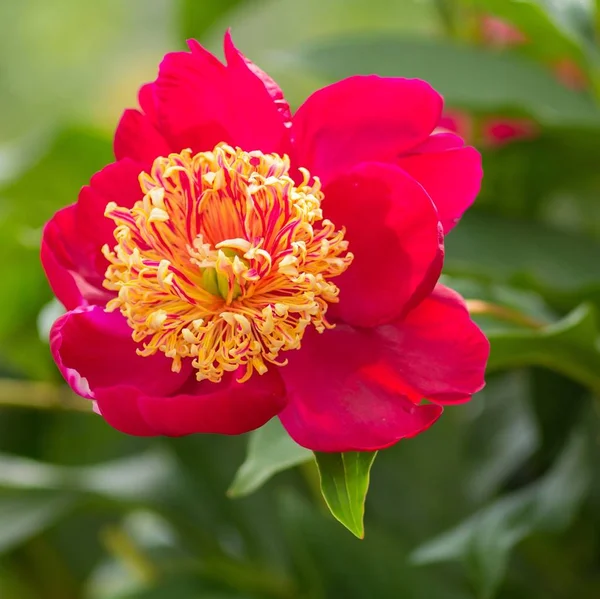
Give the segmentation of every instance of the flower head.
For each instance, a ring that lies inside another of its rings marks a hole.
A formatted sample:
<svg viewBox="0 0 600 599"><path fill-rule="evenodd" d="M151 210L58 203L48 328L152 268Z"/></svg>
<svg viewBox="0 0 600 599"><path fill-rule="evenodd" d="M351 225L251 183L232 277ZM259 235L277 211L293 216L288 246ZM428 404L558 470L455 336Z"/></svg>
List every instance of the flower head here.
<svg viewBox="0 0 600 599"><path fill-rule="evenodd" d="M294 440L317 451L374 450L426 430L440 415L444 404L465 401L482 386L489 343L471 320L461 297L437 283L443 262L443 239L478 193L481 177L480 156L456 135L438 132L443 100L426 82L399 78L353 77L316 91L293 116L277 84L235 49L228 34L225 39L226 66L192 40L189 51L166 55L156 80L140 89L140 109L125 112L115 134L115 161L93 177L74 204L58 212L45 228L41 258L53 291L69 311L53 325L50 348L61 371L75 392L94 401L98 411L115 428L134 435L177 435L205 432L235 434L254 429L277 414Z"/></svg>
<svg viewBox="0 0 600 599"><path fill-rule="evenodd" d="M179 373L184 359L191 358L199 380L221 381L223 374L244 367L243 382L255 371L264 375L268 363L278 364L279 352L299 348L305 328L310 324L320 331L329 326L325 319L328 303L337 302L339 290L330 279L342 273L352 261L347 242L331 222L323 219L320 203L323 195L318 181L311 182L306 170L298 187L289 175L289 158L257 151L250 153L219 143L212 152L202 152L193 156L189 150L156 159L149 174L141 172L140 184L145 196L128 209L109 202L105 214L116 223L114 251L104 245L103 251L110 264L103 286L118 293L107 305L108 310L120 309L133 331L133 341L143 343L137 354L145 357L160 351L173 360L172 370Z"/></svg>

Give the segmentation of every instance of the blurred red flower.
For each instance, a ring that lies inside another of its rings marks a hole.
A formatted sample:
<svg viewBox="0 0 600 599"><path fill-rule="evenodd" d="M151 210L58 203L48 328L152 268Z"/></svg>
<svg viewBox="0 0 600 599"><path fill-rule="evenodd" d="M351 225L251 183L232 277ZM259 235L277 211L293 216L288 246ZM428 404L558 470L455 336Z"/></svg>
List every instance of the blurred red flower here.
<svg viewBox="0 0 600 599"><path fill-rule="evenodd" d="M445 131L455 133L467 140L477 140L482 147L497 148L512 142L536 138L539 133L539 128L535 122L527 118L500 116L489 116L482 118L479 124L479 131L476 135L474 119L468 112L449 108L444 114L439 123L439 131Z"/></svg>
<svg viewBox="0 0 600 599"><path fill-rule="evenodd" d="M225 36L226 66L193 40L189 52L174 52L163 58L157 80L140 88L140 109L124 111L113 142L117 160L92 177L75 203L59 211L44 229L41 258L53 291L69 311L52 326L51 349L58 367L75 392L94 401L97 411L115 428L133 435L238 434L257 428L276 415L297 443L318 451L375 450L426 430L441 414L443 405L466 401L482 387L489 343L470 318L461 296L437 283L443 263L443 238L471 204L479 190L482 173L479 154L454 134L434 132L441 119L442 97L423 81L372 76L352 77L317 91L292 115L278 85L239 52Z"/></svg>
<svg viewBox="0 0 600 599"><path fill-rule="evenodd" d="M472 141L491 148L503 146L511 142L536 138L539 134L539 126L531 119L519 117L495 116L483 117L480 123L481 127L478 136L475 132L474 118L467 112L457 109L447 109L439 125L441 129L456 133L468 141ZM478 30L484 45L489 48L504 49L525 46L531 43L530 39L514 25L500 18L490 15L482 15L478 22ZM589 85L588 77L580 66L572 58L565 57L548 64L557 80L566 87L575 90L585 90Z"/></svg>

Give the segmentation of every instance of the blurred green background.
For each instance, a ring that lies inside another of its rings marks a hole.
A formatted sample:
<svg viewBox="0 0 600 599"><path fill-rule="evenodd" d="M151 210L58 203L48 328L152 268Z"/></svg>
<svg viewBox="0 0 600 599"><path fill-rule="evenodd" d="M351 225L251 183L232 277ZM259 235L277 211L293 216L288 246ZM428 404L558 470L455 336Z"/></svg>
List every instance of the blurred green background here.
<svg viewBox="0 0 600 599"><path fill-rule="evenodd" d="M0 598L5 599L399 599L597 599L600 595L600 346L596 313L600 303L600 4L593 0L100 0L1 0L0 11L0 219ZM183 47L185 37L195 37L219 54L223 32L229 25L240 49L279 81L294 107L317 87L358 72L426 78L444 94L449 108L448 127L457 128L484 153L485 184L476 206L447 239L446 282L462 292L493 343L487 386L470 404L452 408L426 433L380 454L373 468L366 517L366 540L358 541L331 518L321 500L314 466L303 452L280 447L279 430L272 425L260 433L234 438L137 439L118 434L67 392L51 360L46 339L49 326L61 309L52 299L37 258L41 227L56 209L74 201L81 186L111 158L111 136L122 108L135 104L138 85L155 77L157 64L167 51ZM235 499L225 495L246 455L249 437L253 448L234 486ZM265 482L272 473L303 462Z"/></svg>

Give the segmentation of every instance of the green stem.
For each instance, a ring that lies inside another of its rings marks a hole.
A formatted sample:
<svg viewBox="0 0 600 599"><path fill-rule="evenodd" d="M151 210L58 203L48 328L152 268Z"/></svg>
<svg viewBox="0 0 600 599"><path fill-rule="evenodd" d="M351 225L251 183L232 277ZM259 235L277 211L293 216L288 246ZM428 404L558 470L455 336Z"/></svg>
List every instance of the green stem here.
<svg viewBox="0 0 600 599"><path fill-rule="evenodd" d="M37 409L48 410L62 410L84 412L92 412L92 402L78 397L65 387L43 382L28 381L8 379L0 379L0 406Z"/></svg>
<svg viewBox="0 0 600 599"><path fill-rule="evenodd" d="M533 329L539 329L547 324L511 308L504 306L481 300L465 300L470 314L479 315L487 315L502 320Z"/></svg>

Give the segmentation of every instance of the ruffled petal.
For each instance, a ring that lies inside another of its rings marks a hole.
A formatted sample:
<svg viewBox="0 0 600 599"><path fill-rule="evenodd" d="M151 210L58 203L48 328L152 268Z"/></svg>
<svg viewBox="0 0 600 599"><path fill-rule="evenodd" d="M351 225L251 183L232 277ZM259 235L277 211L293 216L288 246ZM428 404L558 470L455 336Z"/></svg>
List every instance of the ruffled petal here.
<svg viewBox="0 0 600 599"><path fill-rule="evenodd" d="M224 46L228 69L233 72L235 76L246 81L248 85L254 87L257 94L263 94L262 90L258 87L257 78L264 87L275 105L283 120L285 126L289 128L292 122L291 110L287 101L284 96L283 92L277 83L266 73L251 61L234 46L231 36L230 31L226 32Z"/></svg>
<svg viewBox="0 0 600 599"><path fill-rule="evenodd" d="M397 164L417 180L424 187L436 206L446 234L453 228L467 208L471 206L480 190L483 173L481 162L481 157L478 151L471 147L463 147L448 149L440 151L431 150L435 145L440 146L440 140L431 140L427 146L421 148L421 152L401 157Z"/></svg>
<svg viewBox="0 0 600 599"><path fill-rule="evenodd" d="M350 250L354 255L354 260L345 273L335 279L340 289L340 302L332 307L332 314L348 323L360 326L374 326L398 318L412 301L417 290L421 299L430 293L438 280L443 262L443 238L440 234L437 212L430 198L416 181L396 166L376 163L363 163L324 187L323 215L338 227L345 227Z"/></svg>
<svg viewBox="0 0 600 599"><path fill-rule="evenodd" d="M140 396L138 404L142 415L149 426L163 435L178 436L199 433L209 433L233 435L248 432L261 426L280 412L286 404L285 388L276 368L271 368L264 376L255 375L243 383L238 383L235 378L235 373L227 375L220 383L205 381L191 383L179 393L169 397L161 397L146 395Z"/></svg>
<svg viewBox="0 0 600 599"><path fill-rule="evenodd" d="M122 315L117 312L109 313L97 305L73 310L60 317L53 325L50 336L50 347L55 361L64 377L75 392L84 397L95 398L98 390L120 386L129 386L144 392L161 396L170 394L183 386L191 374L191 364L185 364L179 374L171 371L171 361L162 354L145 357L137 356L136 351L138 345L131 339L131 331Z"/></svg>
<svg viewBox="0 0 600 599"><path fill-rule="evenodd" d="M357 330L345 325L341 325L320 335L313 330L306 332L300 351L290 352L288 365L281 369L288 393L289 403L280 415L281 422L293 439L301 445L315 451L335 452L354 451L371 451L388 447L401 439L414 436L431 426L442 413L442 407L429 404L419 405L412 401L394 379L393 373L387 371L383 353L371 331Z"/></svg>
<svg viewBox="0 0 600 599"><path fill-rule="evenodd" d="M103 215L109 201L115 201L124 206L131 206L143 196L137 178L143 168L140 164L127 159L109 165L92 177L90 185L82 188L77 203L58 211L44 228L41 250L41 260L52 289L59 300L70 310L80 305L95 304L105 304L113 295L101 286L108 263L100 251L104 244L114 245L114 223Z"/></svg>
<svg viewBox="0 0 600 599"><path fill-rule="evenodd" d="M156 87L154 82L142 85L138 94L138 99L141 110L151 121L152 125L156 126L158 119L158 104L156 96Z"/></svg>
<svg viewBox="0 0 600 599"><path fill-rule="evenodd" d="M250 62L236 50L229 37L225 38L225 49L229 64L225 66L193 39L189 41L190 52L169 53L161 64L154 90L157 102L156 106L158 129L176 151L189 147L195 152L211 150L218 142L226 142L234 146L239 146L249 151L259 149L264 152L285 152L289 144L289 137L282 106L281 99L272 97L273 85L257 74L257 70L249 66Z"/></svg>
<svg viewBox="0 0 600 599"><path fill-rule="evenodd" d="M317 91L300 106L293 119L293 135L297 164L307 168L325 182L330 180L334 175L364 161L395 162L398 155L409 150L425 140L437 125L442 109L442 97L428 84L418 79L384 78L372 75L351 77Z"/></svg>
<svg viewBox="0 0 600 599"><path fill-rule="evenodd" d="M481 331L471 319L463 299L454 291L438 284L432 294L413 310L402 321L376 328L375 333L390 368L405 384L412 398L425 398L441 404L464 402L469 400L472 395L483 388L486 363L489 355L489 342Z"/></svg>
<svg viewBox="0 0 600 599"><path fill-rule="evenodd" d="M165 139L157 130L148 116L137 110L129 109L124 112L117 127L114 139L114 152L117 160L129 158L139 162L146 168L150 167L155 159L160 156L166 156L173 151L179 151L183 148L176 149L171 148Z"/></svg>
<svg viewBox="0 0 600 599"><path fill-rule="evenodd" d="M40 256L41 262L52 290L57 299L69 310L86 303L83 286L85 282L75 271L75 266L70 255L63 236L63 231L73 231L75 205L71 205L59 210L45 226L42 238Z"/></svg>

